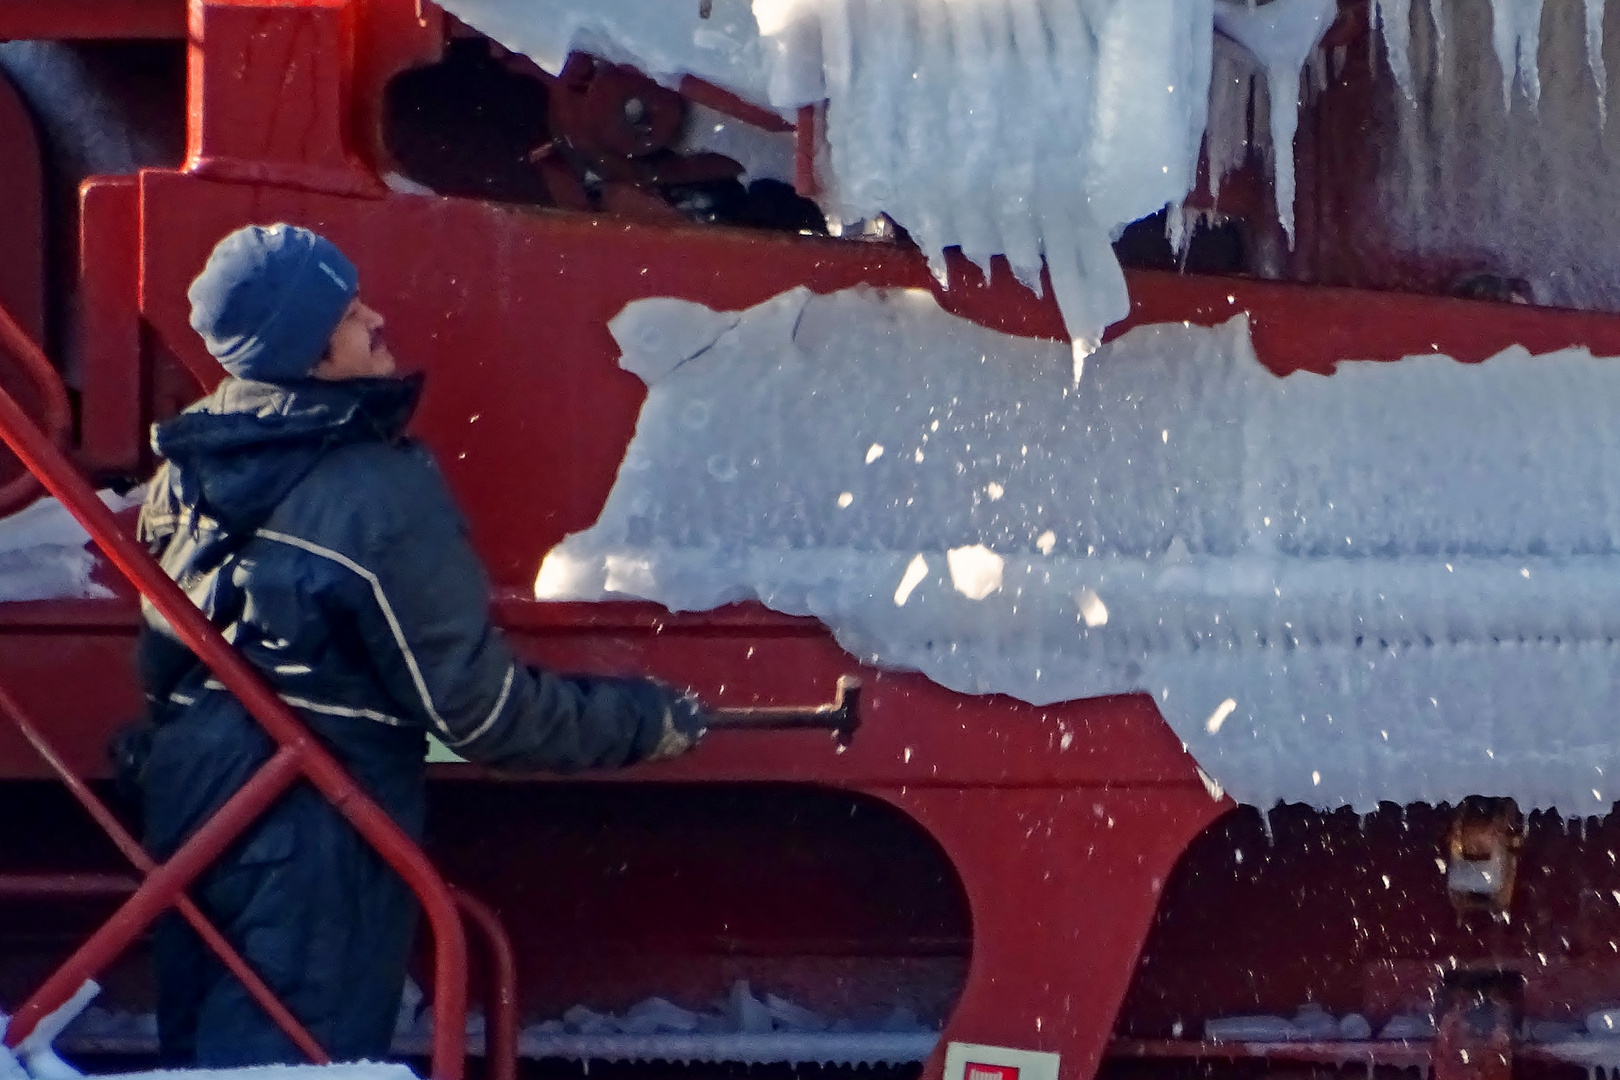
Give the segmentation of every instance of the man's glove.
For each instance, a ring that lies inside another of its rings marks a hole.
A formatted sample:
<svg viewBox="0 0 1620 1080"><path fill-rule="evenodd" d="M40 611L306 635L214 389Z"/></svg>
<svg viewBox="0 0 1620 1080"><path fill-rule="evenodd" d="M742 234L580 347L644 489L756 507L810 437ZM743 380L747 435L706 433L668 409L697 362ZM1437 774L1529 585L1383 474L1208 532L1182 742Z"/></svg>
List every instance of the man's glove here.
<svg viewBox="0 0 1620 1080"><path fill-rule="evenodd" d="M658 744L645 760L650 761L666 760L683 754L697 744L707 728L707 715L695 694L687 693L672 700L663 717L663 729Z"/></svg>

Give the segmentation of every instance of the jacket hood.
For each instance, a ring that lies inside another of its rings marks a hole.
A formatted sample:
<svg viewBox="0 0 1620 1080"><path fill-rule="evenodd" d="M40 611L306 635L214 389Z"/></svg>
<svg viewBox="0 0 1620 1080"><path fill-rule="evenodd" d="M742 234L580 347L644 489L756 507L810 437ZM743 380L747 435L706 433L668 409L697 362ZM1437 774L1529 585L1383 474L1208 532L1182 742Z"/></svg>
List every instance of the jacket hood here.
<svg viewBox="0 0 1620 1080"><path fill-rule="evenodd" d="M367 441L392 442L400 438L419 401L423 383L421 374L410 377L274 383L227 377L214 392L171 419L153 427L152 446L157 454L171 463L181 504L215 519L227 534L257 529L290 490L311 471L325 453L338 446Z"/></svg>

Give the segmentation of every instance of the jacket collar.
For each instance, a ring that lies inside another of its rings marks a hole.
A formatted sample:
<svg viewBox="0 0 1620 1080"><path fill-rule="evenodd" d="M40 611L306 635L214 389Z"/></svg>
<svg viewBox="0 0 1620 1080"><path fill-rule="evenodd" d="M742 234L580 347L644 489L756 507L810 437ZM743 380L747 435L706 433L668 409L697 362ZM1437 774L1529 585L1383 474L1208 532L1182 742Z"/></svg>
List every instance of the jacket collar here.
<svg viewBox="0 0 1620 1080"><path fill-rule="evenodd" d="M270 383L227 377L215 391L177 416L153 428L152 448L171 463L180 504L214 519L226 532L250 531L260 526L279 502L333 448L358 442L398 442L420 399L424 379L419 375L395 378Z"/></svg>

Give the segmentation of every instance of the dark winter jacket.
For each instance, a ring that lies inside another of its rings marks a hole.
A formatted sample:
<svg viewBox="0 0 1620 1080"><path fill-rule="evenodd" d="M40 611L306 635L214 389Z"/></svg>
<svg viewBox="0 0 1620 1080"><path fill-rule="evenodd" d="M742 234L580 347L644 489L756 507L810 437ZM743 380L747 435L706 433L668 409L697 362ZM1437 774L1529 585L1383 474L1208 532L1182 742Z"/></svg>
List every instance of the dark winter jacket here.
<svg viewBox="0 0 1620 1080"><path fill-rule="evenodd" d="M682 705L671 691L647 680L563 678L516 661L489 617L487 580L466 539L465 527L428 452L401 434L420 394L419 378L273 384L227 379L216 392L156 429L153 447L165 459L141 513L140 532L168 572L284 699L291 703L396 817L417 818L425 733L430 732L466 759L507 768L563 771L628 764L654 752ZM199 711L202 696L225 693L148 605L140 650L142 674L159 728Z"/></svg>

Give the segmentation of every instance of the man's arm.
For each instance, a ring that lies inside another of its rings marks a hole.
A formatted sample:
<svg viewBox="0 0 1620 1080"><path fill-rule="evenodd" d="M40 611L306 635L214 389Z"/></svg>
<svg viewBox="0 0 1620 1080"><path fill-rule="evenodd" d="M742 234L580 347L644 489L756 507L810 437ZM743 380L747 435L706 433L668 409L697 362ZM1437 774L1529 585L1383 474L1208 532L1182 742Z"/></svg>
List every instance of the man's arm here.
<svg viewBox="0 0 1620 1080"><path fill-rule="evenodd" d="M388 524L373 551L372 566L353 567L368 588L357 594L358 627L381 680L403 710L466 759L496 767L561 771L616 767L680 752L689 746L700 730L701 716L694 702L649 679L570 677L550 673L516 659L489 615L489 590L485 574L466 539L462 522L434 469L425 466L413 492L413 512Z"/></svg>

